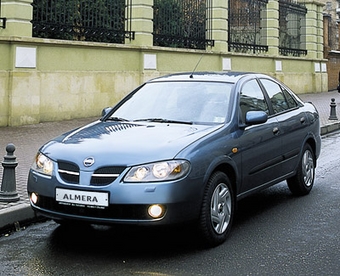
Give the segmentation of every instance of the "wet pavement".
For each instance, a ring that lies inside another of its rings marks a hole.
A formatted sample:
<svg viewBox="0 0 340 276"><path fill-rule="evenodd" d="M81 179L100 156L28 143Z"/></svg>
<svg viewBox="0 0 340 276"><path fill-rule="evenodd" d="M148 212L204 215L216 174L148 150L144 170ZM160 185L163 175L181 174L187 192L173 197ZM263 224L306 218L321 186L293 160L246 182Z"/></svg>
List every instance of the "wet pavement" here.
<svg viewBox="0 0 340 276"><path fill-rule="evenodd" d="M16 170L16 191L20 199L14 202L0 202L0 230L13 228L14 226L19 227L27 221L35 219L34 213L29 205L29 201L26 190L26 186L29 169L33 161L33 159L40 146L49 140L67 131L86 124L99 118L86 118L55 122L49 122L32 125L28 125L16 127L0 127L0 160L3 161L6 154L6 147L9 143L13 143L16 148L14 154L18 163ZM324 135L340 129L340 112L337 116L340 106L340 94L336 91L329 92L306 94L299 95L302 100L312 102L318 110L320 115L321 130L321 134ZM336 106L335 111L336 119L330 120L331 110L331 98L335 99ZM0 166L0 185L2 185L3 171L3 166Z"/></svg>

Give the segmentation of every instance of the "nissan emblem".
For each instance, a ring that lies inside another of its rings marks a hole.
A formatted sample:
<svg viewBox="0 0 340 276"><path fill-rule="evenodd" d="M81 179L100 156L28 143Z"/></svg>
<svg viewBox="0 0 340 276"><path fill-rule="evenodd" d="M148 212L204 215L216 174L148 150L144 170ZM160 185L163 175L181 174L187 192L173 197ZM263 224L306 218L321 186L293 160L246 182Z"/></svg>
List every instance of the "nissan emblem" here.
<svg viewBox="0 0 340 276"><path fill-rule="evenodd" d="M83 162L83 163L85 167L89 167L93 165L95 161L93 157L90 157L86 158Z"/></svg>

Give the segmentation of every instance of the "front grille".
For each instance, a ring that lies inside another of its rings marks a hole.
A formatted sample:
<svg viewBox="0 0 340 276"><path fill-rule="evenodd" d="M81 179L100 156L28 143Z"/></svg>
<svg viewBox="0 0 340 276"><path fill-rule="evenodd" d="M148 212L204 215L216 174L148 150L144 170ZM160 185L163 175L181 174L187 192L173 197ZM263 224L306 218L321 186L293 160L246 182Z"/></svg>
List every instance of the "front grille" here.
<svg viewBox="0 0 340 276"><path fill-rule="evenodd" d="M119 175L124 171L126 167L120 166L113 167L103 167L98 169L94 171L91 178L90 185L95 186L103 186L108 185L116 180ZM63 181L72 184L79 184L80 176L80 169L76 164L64 161L58 161L58 172Z"/></svg>
<svg viewBox="0 0 340 276"><path fill-rule="evenodd" d="M79 167L75 164L67 162L61 161L59 161L58 164L58 172L61 178L66 182L74 184L79 184L79 175L80 175L79 171Z"/></svg>
<svg viewBox="0 0 340 276"><path fill-rule="evenodd" d="M117 177L124 171L125 167L103 167L98 169L92 174L91 181L90 185L97 186L102 186L107 185L111 183L116 180Z"/></svg>

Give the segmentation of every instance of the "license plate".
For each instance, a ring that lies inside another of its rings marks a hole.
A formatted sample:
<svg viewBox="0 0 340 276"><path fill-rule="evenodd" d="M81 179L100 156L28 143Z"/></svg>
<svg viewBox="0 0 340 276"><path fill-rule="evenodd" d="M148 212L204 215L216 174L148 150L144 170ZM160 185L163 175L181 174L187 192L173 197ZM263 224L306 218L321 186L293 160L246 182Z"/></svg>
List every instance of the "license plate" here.
<svg viewBox="0 0 340 276"><path fill-rule="evenodd" d="M68 203L76 205L95 206L107 207L109 204L108 197L108 193L104 192L94 192L82 191L57 188L56 189L56 201L63 203Z"/></svg>

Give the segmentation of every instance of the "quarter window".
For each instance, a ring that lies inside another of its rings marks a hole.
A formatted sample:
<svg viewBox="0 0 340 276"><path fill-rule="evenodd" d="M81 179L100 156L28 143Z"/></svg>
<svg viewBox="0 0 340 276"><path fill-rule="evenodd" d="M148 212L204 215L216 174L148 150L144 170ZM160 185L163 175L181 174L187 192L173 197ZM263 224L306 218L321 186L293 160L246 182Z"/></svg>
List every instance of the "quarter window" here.
<svg viewBox="0 0 340 276"><path fill-rule="evenodd" d="M240 106L241 120L244 124L245 120L246 114L249 111L263 111L267 113L268 115L269 111L268 106L263 94L263 93L257 81L255 80L250 80L243 85L241 89L240 98Z"/></svg>
<svg viewBox="0 0 340 276"><path fill-rule="evenodd" d="M298 107L298 104L291 94L286 90L284 89L283 91L284 95L287 100L287 101L289 108L294 108Z"/></svg>

